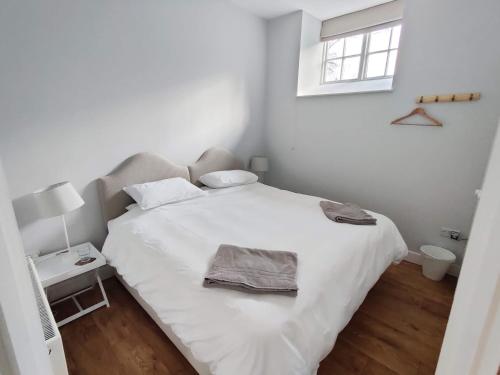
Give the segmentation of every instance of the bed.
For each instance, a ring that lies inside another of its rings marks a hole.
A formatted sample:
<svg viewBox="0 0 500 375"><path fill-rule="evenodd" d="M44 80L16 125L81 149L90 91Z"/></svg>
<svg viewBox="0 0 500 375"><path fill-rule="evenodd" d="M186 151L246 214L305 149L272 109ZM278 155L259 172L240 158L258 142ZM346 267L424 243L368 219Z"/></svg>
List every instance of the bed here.
<svg viewBox="0 0 500 375"><path fill-rule="evenodd" d="M131 157L109 175L98 180L103 212L109 231L102 252L116 270L118 278L200 374L235 375L266 374L279 375L311 375L316 373L320 362L332 349L338 334L345 326L380 276L392 262L398 262L407 255L407 247L393 222L385 216L371 212L377 219L377 226L360 226L334 223L326 218L319 207L320 198L278 189L259 183L209 191L206 196L145 211L135 208L127 212L124 208L133 201L120 189L127 185L173 177L182 177L198 184L198 178L204 173L217 170L241 169L242 165L229 151L211 148L191 167L178 166L157 155L145 153ZM299 289L297 297L247 294L237 291L202 287L203 276L218 246L223 243L272 250L288 250L296 252L299 260L297 278Z"/></svg>

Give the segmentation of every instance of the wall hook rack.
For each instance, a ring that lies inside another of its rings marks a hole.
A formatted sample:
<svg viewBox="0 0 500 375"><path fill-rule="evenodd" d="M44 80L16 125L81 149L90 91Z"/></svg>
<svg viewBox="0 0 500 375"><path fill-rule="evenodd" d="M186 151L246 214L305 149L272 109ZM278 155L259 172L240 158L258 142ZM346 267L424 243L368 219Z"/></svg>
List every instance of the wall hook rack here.
<svg viewBox="0 0 500 375"><path fill-rule="evenodd" d="M452 94L438 95L420 96L416 98L416 103L422 104L431 103L457 102L467 102L476 101L480 99L482 95L478 92L473 93L466 93Z"/></svg>

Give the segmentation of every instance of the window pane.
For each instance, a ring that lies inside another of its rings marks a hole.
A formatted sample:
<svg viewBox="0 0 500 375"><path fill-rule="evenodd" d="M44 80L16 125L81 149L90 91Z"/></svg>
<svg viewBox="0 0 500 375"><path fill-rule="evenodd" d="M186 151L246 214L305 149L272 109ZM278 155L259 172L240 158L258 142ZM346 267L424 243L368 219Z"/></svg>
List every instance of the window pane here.
<svg viewBox="0 0 500 375"><path fill-rule="evenodd" d="M356 56L358 57L353 57L345 58L343 63L342 76L342 80L356 79L358 78L360 61L360 56Z"/></svg>
<svg viewBox="0 0 500 375"><path fill-rule="evenodd" d="M387 71L386 75L390 76L394 75L397 57L398 51L396 50L389 52L389 58L387 66Z"/></svg>
<svg viewBox="0 0 500 375"><path fill-rule="evenodd" d="M385 29L378 30L370 33L370 41L369 52L373 52L378 51L385 50L389 49L389 44L391 28L387 28Z"/></svg>
<svg viewBox="0 0 500 375"><path fill-rule="evenodd" d="M393 26L393 30L391 42L390 49L398 48L400 38L401 30L401 25L399 25L394 27Z"/></svg>
<svg viewBox="0 0 500 375"><path fill-rule="evenodd" d="M342 57L343 53L344 43L344 38L339 39L333 40L328 42L327 47L327 59Z"/></svg>
<svg viewBox="0 0 500 375"><path fill-rule="evenodd" d="M325 81L327 82L334 81L338 81L340 78L341 67L342 63L342 59L336 59L338 60L327 61L325 71Z"/></svg>
<svg viewBox="0 0 500 375"><path fill-rule="evenodd" d="M368 57L366 75L367 78L372 78L380 76L384 76L385 72L386 63L387 57L387 52L371 54Z"/></svg>
<svg viewBox="0 0 500 375"><path fill-rule="evenodd" d="M361 54L363 39L363 35L361 34L362 35L357 35L345 38L345 51L344 55L346 56L353 55L357 55Z"/></svg>

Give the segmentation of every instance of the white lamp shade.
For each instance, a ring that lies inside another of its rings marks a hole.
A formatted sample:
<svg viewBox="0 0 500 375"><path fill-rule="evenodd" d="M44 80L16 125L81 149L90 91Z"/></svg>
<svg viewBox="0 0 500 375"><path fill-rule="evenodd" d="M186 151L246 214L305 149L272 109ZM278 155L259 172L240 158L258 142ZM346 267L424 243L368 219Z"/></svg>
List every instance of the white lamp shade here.
<svg viewBox="0 0 500 375"><path fill-rule="evenodd" d="M84 204L83 200L70 182L61 182L47 187L43 189L34 192L33 194L40 217L44 217L46 218L63 215L80 207Z"/></svg>
<svg viewBox="0 0 500 375"><path fill-rule="evenodd" d="M255 156L251 158L250 169L256 172L267 172L269 169L269 165L267 157L259 156Z"/></svg>

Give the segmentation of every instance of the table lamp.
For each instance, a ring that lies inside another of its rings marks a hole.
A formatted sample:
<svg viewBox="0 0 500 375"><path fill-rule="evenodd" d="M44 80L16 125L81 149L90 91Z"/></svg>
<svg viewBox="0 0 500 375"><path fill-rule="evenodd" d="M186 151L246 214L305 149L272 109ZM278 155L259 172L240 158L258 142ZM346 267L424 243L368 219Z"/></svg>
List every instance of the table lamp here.
<svg viewBox="0 0 500 375"><path fill-rule="evenodd" d="M70 250L70 244L68 235L66 222L64 214L72 211L84 205L85 203L81 197L70 182L61 182L37 191L33 193L40 218L48 218L58 216L62 218L67 249Z"/></svg>
<svg viewBox="0 0 500 375"><path fill-rule="evenodd" d="M250 167L250 169L255 172L258 176L259 177L259 181L263 182L264 180L264 173L268 171L269 169L269 165L267 157L261 156L255 156L251 158Z"/></svg>

